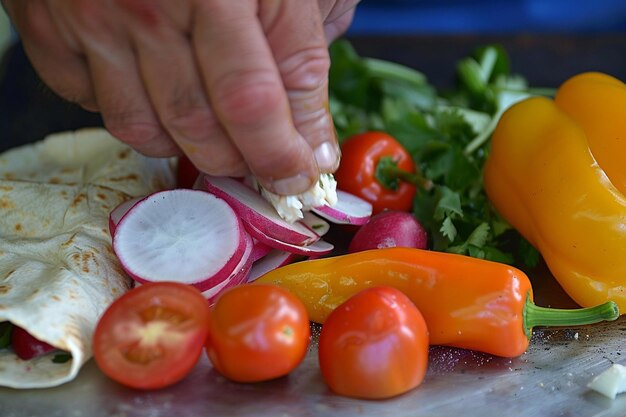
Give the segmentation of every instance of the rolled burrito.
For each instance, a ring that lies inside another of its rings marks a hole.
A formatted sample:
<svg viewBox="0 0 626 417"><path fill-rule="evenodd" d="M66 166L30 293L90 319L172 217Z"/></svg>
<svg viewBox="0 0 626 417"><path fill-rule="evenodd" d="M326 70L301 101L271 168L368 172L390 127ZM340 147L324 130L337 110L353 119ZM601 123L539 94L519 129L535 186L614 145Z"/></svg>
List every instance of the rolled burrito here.
<svg viewBox="0 0 626 417"><path fill-rule="evenodd" d="M111 238L108 228L108 217L111 210L125 200L159 190L174 187L175 181L172 160L144 157L115 139L102 129L85 129L77 131L51 135L40 142L10 150L0 155L0 323L10 323L23 329L36 338L70 354L72 358L62 363L55 359L57 351L27 360L20 360L11 347L0 349L0 385L17 388L41 388L59 385L75 378L80 368L91 356L91 341L97 320L111 302L129 289L131 282L120 267L111 247Z"/></svg>

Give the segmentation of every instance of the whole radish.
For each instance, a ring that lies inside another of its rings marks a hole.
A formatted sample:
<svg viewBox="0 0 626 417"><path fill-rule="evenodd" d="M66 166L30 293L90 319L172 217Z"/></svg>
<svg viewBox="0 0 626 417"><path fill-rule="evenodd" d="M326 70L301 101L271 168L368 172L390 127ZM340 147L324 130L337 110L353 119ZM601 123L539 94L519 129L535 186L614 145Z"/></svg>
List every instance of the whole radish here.
<svg viewBox="0 0 626 417"><path fill-rule="evenodd" d="M350 253L373 249L392 247L408 247L422 249L426 249L428 239L427 232L412 214L400 211L385 211L375 215L364 225L360 228L353 237L348 249Z"/></svg>

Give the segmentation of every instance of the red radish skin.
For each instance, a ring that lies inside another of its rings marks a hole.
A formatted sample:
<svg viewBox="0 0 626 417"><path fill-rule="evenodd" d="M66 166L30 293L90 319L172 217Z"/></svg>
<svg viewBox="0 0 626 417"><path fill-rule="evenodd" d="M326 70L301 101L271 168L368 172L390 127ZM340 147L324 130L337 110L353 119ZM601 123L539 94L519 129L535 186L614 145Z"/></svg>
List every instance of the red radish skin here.
<svg viewBox="0 0 626 417"><path fill-rule="evenodd" d="M253 247L251 255L252 261L253 262L257 261L257 260L262 258L274 249L272 247L255 239L253 239Z"/></svg>
<svg viewBox="0 0 626 417"><path fill-rule="evenodd" d="M408 247L422 249L427 249L428 243L427 233L423 226L418 222L412 214L406 212L394 211L385 211L373 216L368 223L362 226L353 237L348 249L350 253L374 249L393 247Z"/></svg>
<svg viewBox="0 0 626 417"><path fill-rule="evenodd" d="M187 189L177 189L158 192L147 197L133 206L117 225L113 239L113 249L125 271L136 281L146 282L174 281L192 285L202 292L214 287L229 277L239 264L247 248L247 233L233 209L224 201L207 192Z"/></svg>
<svg viewBox="0 0 626 417"><path fill-rule="evenodd" d="M308 245L296 245L278 240L266 235L249 224L247 230L252 237L272 248L300 255L309 256L321 256L329 253L335 248L332 244L320 239Z"/></svg>
<svg viewBox="0 0 626 417"><path fill-rule="evenodd" d="M337 190L337 202L332 206L326 206L316 207L312 209L314 213L333 223L339 224L362 225L368 222L372 213L372 205L368 202L356 196L341 190Z"/></svg>
<svg viewBox="0 0 626 417"><path fill-rule="evenodd" d="M318 240L319 236L305 225L299 222L289 223L280 217L273 206L257 192L239 181L226 177L215 177L203 174L202 180L198 185L205 190L228 202L240 217L246 227L250 226L265 236L293 245L307 245ZM254 238L260 239L253 234Z"/></svg>
<svg viewBox="0 0 626 417"><path fill-rule="evenodd" d="M253 254L255 245L254 244L251 237L246 236L246 250L239 264L235 268L232 274L222 282L207 290L203 291L203 296L208 300L210 304L213 304L218 296L227 289L247 282L253 262L252 254Z"/></svg>
<svg viewBox="0 0 626 417"><path fill-rule="evenodd" d="M140 197L132 198L122 203L117 206L110 212L109 219L109 230L112 237L115 233L115 230L119 222L126 213L136 204L140 201L146 197L142 196Z"/></svg>

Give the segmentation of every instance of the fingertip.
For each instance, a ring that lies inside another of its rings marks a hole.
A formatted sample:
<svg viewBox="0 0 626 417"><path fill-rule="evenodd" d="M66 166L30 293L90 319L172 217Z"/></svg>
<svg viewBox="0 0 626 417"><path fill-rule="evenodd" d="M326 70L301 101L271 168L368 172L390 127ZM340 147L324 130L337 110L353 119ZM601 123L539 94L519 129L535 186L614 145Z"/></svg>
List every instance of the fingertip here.
<svg viewBox="0 0 626 417"><path fill-rule="evenodd" d="M314 156L320 171L324 173L332 173L338 169L340 160L340 149L336 140L330 140L322 143L313 150Z"/></svg>
<svg viewBox="0 0 626 417"><path fill-rule="evenodd" d="M276 194L288 196L291 195L295 195L304 193L312 187L319 176L309 172L301 172L289 177L273 179L259 178L258 179L265 188Z"/></svg>

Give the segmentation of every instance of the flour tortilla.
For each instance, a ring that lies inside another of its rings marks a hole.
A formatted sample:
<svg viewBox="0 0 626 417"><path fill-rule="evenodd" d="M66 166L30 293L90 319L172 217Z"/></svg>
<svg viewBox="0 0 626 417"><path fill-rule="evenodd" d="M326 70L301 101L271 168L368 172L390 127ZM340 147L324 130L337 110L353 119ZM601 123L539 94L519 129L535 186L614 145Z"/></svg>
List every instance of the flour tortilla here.
<svg viewBox="0 0 626 417"><path fill-rule="evenodd" d="M127 199L175 186L171 160L144 157L115 139L102 129L84 129L78 131L51 135L41 142L10 150L0 155L0 322L8 321L25 329L35 337L71 354L73 359L65 363L53 363L54 353L27 361L20 360L11 349L0 349L0 386L19 388L41 388L59 385L74 379L80 368L91 356L91 340L98 318L112 301L130 288L130 281L119 265L112 251L108 225L108 216L111 209Z"/></svg>

